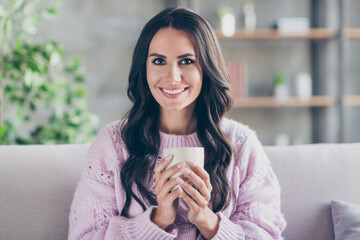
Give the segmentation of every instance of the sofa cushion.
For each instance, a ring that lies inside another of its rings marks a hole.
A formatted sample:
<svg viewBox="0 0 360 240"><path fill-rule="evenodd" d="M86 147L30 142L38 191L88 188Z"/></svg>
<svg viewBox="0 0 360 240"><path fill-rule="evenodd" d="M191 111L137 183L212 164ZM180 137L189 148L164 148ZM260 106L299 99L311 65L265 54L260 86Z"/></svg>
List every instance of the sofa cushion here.
<svg viewBox="0 0 360 240"><path fill-rule="evenodd" d="M360 178L360 143L354 144L319 144L277 147L265 147L275 173L278 177L281 188L282 209L288 224L284 232L285 239L298 240L310 239L323 240L334 239L333 224L332 225L330 202L334 199L341 199L356 204L360 204L360 190L359 186Z"/></svg>
<svg viewBox="0 0 360 240"><path fill-rule="evenodd" d="M0 182L1 186L0 203L0 239L22 240L25 239L43 239L62 240L67 239L68 227L68 218L74 191L81 174L86 153L89 145L49 145L47 146L0 146Z"/></svg>
<svg viewBox="0 0 360 240"><path fill-rule="evenodd" d="M334 224L335 240L360 240L360 205L357 205L341 201L332 201L331 204L333 224Z"/></svg>

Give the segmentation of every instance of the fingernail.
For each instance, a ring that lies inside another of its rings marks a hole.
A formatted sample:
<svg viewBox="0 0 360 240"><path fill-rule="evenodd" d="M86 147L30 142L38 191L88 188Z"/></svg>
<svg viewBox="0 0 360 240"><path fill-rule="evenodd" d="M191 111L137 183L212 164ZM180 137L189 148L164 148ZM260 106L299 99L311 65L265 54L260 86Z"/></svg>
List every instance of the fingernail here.
<svg viewBox="0 0 360 240"><path fill-rule="evenodd" d="M182 162L177 164L177 168L181 168L185 166L185 162Z"/></svg>
<svg viewBox="0 0 360 240"><path fill-rule="evenodd" d="M198 165L194 162L189 162L189 163L192 167L196 167Z"/></svg>
<svg viewBox="0 0 360 240"><path fill-rule="evenodd" d="M184 182L181 178L177 177L176 180L179 184L183 184Z"/></svg>
<svg viewBox="0 0 360 240"><path fill-rule="evenodd" d="M180 194L184 192L182 188L180 187L179 186L178 191Z"/></svg>
<svg viewBox="0 0 360 240"><path fill-rule="evenodd" d="M189 175L191 171L189 169L185 168L182 170L184 174L184 176Z"/></svg>
<svg viewBox="0 0 360 240"><path fill-rule="evenodd" d="M171 160L173 156L172 154L168 156L163 160L166 162Z"/></svg>

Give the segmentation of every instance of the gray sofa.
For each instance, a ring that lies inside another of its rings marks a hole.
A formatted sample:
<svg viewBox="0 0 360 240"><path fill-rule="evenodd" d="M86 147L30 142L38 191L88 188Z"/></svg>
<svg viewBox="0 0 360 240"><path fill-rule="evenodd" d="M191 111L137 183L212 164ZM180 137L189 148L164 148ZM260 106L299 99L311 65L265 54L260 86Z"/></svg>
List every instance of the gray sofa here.
<svg viewBox="0 0 360 240"><path fill-rule="evenodd" d="M33 239L40 240L62 240L67 238L69 209L74 191L82 171L84 158L89 145L58 145L56 146L0 146L0 239L13 240ZM278 177L282 190L282 209L288 224L283 236L288 240L329 240L334 239L333 225L331 220L330 201L336 199L360 204L360 143L354 144L326 144L280 147L264 147L272 163L273 168Z"/></svg>

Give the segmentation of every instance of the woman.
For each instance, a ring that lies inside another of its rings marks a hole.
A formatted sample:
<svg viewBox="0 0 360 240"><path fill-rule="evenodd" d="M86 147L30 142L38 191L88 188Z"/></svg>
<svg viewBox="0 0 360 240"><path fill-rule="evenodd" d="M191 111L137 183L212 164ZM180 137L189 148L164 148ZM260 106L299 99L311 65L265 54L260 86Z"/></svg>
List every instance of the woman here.
<svg viewBox="0 0 360 240"><path fill-rule="evenodd" d="M76 191L71 209L69 239L249 239L280 239L285 223L280 211L280 192L278 183L265 153L254 132L240 123L224 118L231 105L228 76L218 43L210 25L202 18L189 10L172 8L162 11L148 22L142 31L135 49L129 79L128 97L134 103L125 120L109 124L98 134L87 155L85 169ZM182 163L166 169L173 156L160 156L164 147L205 147L205 169L192 164L189 171ZM182 172L182 176L171 180L168 178L178 172ZM177 190L170 191L175 185L181 185ZM188 184L184 179L190 179L193 185Z"/></svg>

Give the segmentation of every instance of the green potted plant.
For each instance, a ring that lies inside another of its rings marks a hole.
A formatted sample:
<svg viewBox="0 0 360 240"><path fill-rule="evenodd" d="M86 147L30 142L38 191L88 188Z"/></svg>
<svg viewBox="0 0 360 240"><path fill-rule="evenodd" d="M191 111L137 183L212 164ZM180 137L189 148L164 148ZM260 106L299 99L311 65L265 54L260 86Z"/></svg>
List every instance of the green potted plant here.
<svg viewBox="0 0 360 240"><path fill-rule="evenodd" d="M288 91L286 83L285 78L282 74L277 74L273 77L273 81L274 95L277 101L286 101L288 98Z"/></svg>
<svg viewBox="0 0 360 240"><path fill-rule="evenodd" d="M37 26L41 19L53 17L57 15L60 2L56 1L34 0L30 1L18 0L4 0L0 5L0 144L41 144L82 143L91 141L96 133L96 128L98 120L95 114L87 110L85 98L87 93L85 86L85 79L81 63L81 56L68 57L62 45L55 41L35 42L34 37L37 30Z"/></svg>

